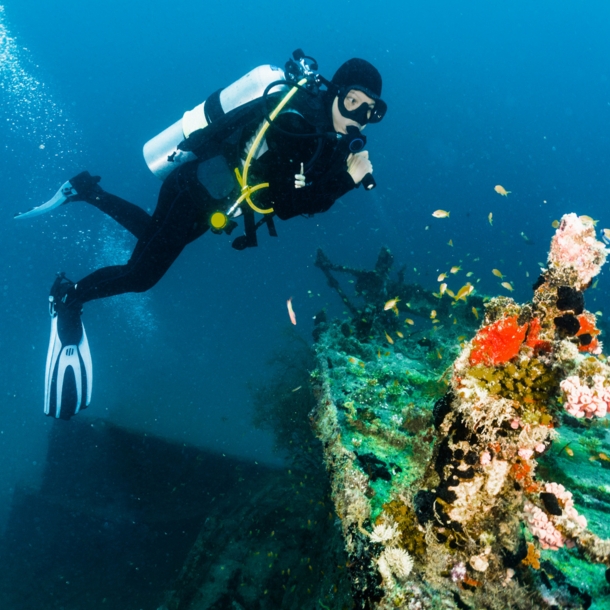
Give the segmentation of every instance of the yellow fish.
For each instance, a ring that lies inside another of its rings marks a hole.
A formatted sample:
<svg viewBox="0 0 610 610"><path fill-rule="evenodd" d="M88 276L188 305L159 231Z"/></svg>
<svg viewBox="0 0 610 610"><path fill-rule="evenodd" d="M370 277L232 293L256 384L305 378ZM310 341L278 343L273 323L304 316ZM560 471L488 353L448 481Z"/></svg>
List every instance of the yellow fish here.
<svg viewBox="0 0 610 610"><path fill-rule="evenodd" d="M501 286L510 291L513 291L514 289L510 283L508 282L503 282L502 281Z"/></svg>
<svg viewBox="0 0 610 610"><path fill-rule="evenodd" d="M455 297L455 300L459 300L461 299L465 301L467 296L470 295L474 288L471 283L467 283L461 288L460 289Z"/></svg>
<svg viewBox="0 0 610 610"><path fill-rule="evenodd" d="M494 188L495 192L503 196L507 196L512 191L507 191L504 187L500 185L496 185Z"/></svg>
<svg viewBox="0 0 610 610"><path fill-rule="evenodd" d="M462 340L466 339L466 335L461 335L457 337L458 342L459 341L464 341Z"/></svg>
<svg viewBox="0 0 610 610"><path fill-rule="evenodd" d="M451 238L448 242L448 245L452 247L453 247L454 243L453 245L453 242Z"/></svg>
<svg viewBox="0 0 610 610"><path fill-rule="evenodd" d="M552 223L552 227L556 229L558 228L560 224L558 220L554 220Z"/></svg>
<svg viewBox="0 0 610 610"><path fill-rule="evenodd" d="M478 310L473 306L471 310L476 319L479 319Z"/></svg>
<svg viewBox="0 0 610 610"><path fill-rule="evenodd" d="M442 354L440 350L437 350L437 355L439 359L442 359Z"/></svg>
<svg viewBox="0 0 610 610"><path fill-rule="evenodd" d="M433 217L438 218L447 218L450 216L450 212L440 209L432 213Z"/></svg>
<svg viewBox="0 0 610 610"><path fill-rule="evenodd" d="M499 270L494 268L492 271L493 275L494 275L499 278L504 278L504 276Z"/></svg>
<svg viewBox="0 0 610 610"><path fill-rule="evenodd" d="M404 338L403 332L402 334L400 331L396 331L397 336L401 338Z"/></svg>
<svg viewBox="0 0 610 610"><path fill-rule="evenodd" d="M408 318L405 319L405 324L414 325L414 321L412 319Z"/></svg>
<svg viewBox="0 0 610 610"><path fill-rule="evenodd" d="M604 236L606 239L610 239L610 229L603 229L602 231Z"/></svg>
<svg viewBox="0 0 610 610"><path fill-rule="evenodd" d="M394 309L396 306L397 302L401 300L397 297L394 298L387 301L384 305L384 311L391 310L389 309Z"/></svg>
<svg viewBox="0 0 610 610"><path fill-rule="evenodd" d="M447 285L446 283L442 283L440 286L440 295L444 294L444 293L447 289Z"/></svg>
<svg viewBox="0 0 610 610"><path fill-rule="evenodd" d="M594 225L592 226L596 226L598 222L599 221L595 220L589 216L585 215L582 215L578 217L583 223L592 224Z"/></svg>
<svg viewBox="0 0 610 610"><path fill-rule="evenodd" d="M610 458L604 453L599 453L598 455L600 459L604 460L605 461L610 461Z"/></svg>
<svg viewBox="0 0 610 610"><path fill-rule="evenodd" d="M388 343L393 344L394 344L394 340L391 338L387 332L385 332L385 336Z"/></svg>
<svg viewBox="0 0 610 610"><path fill-rule="evenodd" d="M436 310L432 310L430 314L430 318L432 319L436 318L437 313Z"/></svg>
<svg viewBox="0 0 610 610"><path fill-rule="evenodd" d="M461 270L461 266L454 266L450 269L450 273L454 274L460 271Z"/></svg>
<svg viewBox="0 0 610 610"><path fill-rule="evenodd" d="M446 292L450 297L455 298L455 293L449 289L446 289Z"/></svg>
<svg viewBox="0 0 610 610"><path fill-rule="evenodd" d="M493 214L491 211L488 216L488 220L490 225L493 226Z"/></svg>
<svg viewBox="0 0 610 610"><path fill-rule="evenodd" d="M446 273L442 273L438 276L437 281L442 282L447 276L447 274Z"/></svg>
<svg viewBox="0 0 610 610"><path fill-rule="evenodd" d="M571 448L567 447L566 446L565 451L570 457L572 457L574 456L574 452Z"/></svg>

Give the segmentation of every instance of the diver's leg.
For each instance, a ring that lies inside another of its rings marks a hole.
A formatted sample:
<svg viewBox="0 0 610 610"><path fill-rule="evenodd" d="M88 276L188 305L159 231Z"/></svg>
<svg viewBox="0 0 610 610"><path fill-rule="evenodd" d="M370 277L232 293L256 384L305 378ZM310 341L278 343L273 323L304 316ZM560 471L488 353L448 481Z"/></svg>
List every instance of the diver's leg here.
<svg viewBox="0 0 610 610"><path fill-rule="evenodd" d="M203 234L209 228L202 220L202 211L205 206L206 193L196 179L196 175L191 168L184 168L169 176L161 189L158 205L143 234L140 238L128 263L99 269L78 282L68 290L67 301L83 303L92 300L129 292L144 292L154 286L168 270L187 244Z"/></svg>
<svg viewBox="0 0 610 610"><path fill-rule="evenodd" d="M98 184L100 177L92 176L87 172L82 172L69 181L72 185L77 194L69 198L69 201L84 201L94 206L115 220L138 239L142 238L151 219L150 215L141 208L117 196L104 191Z"/></svg>

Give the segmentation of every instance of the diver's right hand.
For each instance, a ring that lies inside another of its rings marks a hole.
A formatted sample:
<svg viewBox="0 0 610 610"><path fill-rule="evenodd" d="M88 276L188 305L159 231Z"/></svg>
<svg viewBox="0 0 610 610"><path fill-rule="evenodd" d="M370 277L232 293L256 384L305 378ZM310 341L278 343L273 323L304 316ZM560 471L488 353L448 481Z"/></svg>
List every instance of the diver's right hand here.
<svg viewBox="0 0 610 610"><path fill-rule="evenodd" d="M364 151L350 154L347 159L347 170L354 181L355 184L360 184L365 175L373 173L373 166L369 159L368 151Z"/></svg>

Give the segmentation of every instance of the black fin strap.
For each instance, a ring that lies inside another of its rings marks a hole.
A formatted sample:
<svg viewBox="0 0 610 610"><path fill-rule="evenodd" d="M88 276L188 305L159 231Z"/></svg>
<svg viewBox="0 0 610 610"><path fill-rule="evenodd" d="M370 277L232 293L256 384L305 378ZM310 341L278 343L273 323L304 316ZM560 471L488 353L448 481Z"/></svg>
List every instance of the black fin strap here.
<svg viewBox="0 0 610 610"><path fill-rule="evenodd" d="M269 214L264 216L263 221L267 223L268 232L271 237L278 237L278 236L273 218L273 214Z"/></svg>
<svg viewBox="0 0 610 610"><path fill-rule="evenodd" d="M246 242L246 247L257 247L257 239L256 234L257 228L254 216L254 212L250 210L251 211L244 210L244 223Z"/></svg>

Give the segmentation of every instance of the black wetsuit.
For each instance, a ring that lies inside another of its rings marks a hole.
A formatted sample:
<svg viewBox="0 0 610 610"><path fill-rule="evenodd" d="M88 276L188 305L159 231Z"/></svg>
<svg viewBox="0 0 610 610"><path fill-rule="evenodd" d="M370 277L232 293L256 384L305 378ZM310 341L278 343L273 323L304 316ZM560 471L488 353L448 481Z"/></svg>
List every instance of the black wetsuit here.
<svg viewBox="0 0 610 610"><path fill-rule="evenodd" d="M78 282L68 293L68 301L84 302L129 292L144 292L154 286L167 271L187 244L201 236L209 229L208 218L212 210L228 207L239 191L231 168L240 162L230 153L211 159L225 159L225 171L232 181L227 190L210 183L210 174L217 177L219 171L206 172L206 163L210 162L209 154L177 167L166 179L161 188L156 209L151 216L139 207L104 191L98 186L80 197L114 219L138 239L129 263L99 269ZM267 181L271 186L252 195L257 205L264 208L272 206L278 218L285 220L298 215L310 215L328 210L337 199L356 186L347 169L347 152L337 138L299 138L287 135L276 129L269 129L266 136L268 150L252 163L248 182L252 185ZM282 129L295 133L315 133L316 129L302 114L288 112L279 116L274 123ZM297 190L294 185L296 173L300 173L301 163L305 164L306 186ZM324 113L320 127L320 116L316 119L319 131L332 131L330 113ZM253 132L246 129L240 136L236 149L243 158L243 147Z"/></svg>

